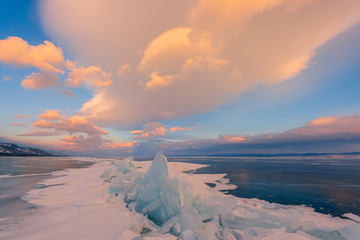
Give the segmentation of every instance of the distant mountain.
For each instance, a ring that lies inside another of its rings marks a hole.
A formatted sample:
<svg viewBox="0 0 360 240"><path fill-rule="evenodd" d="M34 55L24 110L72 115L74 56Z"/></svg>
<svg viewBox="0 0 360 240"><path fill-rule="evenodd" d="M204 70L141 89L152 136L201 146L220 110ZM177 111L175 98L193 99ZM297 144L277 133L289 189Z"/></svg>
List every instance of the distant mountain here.
<svg viewBox="0 0 360 240"><path fill-rule="evenodd" d="M51 154L43 150L34 148L26 147L21 147L15 144L11 143L0 143L0 156L54 156L54 154Z"/></svg>

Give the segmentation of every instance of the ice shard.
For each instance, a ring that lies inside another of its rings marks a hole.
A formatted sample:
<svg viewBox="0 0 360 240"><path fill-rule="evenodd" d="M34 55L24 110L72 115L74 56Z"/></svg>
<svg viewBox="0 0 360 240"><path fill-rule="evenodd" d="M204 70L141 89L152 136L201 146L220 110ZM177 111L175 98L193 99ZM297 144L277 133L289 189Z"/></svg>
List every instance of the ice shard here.
<svg viewBox="0 0 360 240"><path fill-rule="evenodd" d="M154 159L150 167L146 173L144 179L135 196L136 202L135 210L148 216L148 218L158 225L161 226L171 218L179 214L181 205L180 204L180 196L175 183L169 178L168 174L167 159L162 152L159 152Z"/></svg>

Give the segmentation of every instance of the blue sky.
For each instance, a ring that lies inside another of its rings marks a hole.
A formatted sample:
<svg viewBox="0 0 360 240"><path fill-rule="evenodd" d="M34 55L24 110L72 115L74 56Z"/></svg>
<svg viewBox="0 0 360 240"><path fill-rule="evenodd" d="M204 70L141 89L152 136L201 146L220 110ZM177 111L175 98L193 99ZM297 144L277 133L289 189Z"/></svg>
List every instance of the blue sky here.
<svg viewBox="0 0 360 240"><path fill-rule="evenodd" d="M38 1L10 1L0 8L0 100L3 113L0 121L1 137L9 141L80 155L147 155L161 149L170 154L205 154L212 148L215 154L225 151L229 153L263 153L308 152L359 151L360 127L360 67L360 25L359 2L348 0L341 2L312 1L296 5L290 1L270 1L265 8L253 1L235 4L217 2L209 3L192 0L172 5L161 1L136 5L128 1L111 1L106 7L101 1ZM222 15L222 9L234 9L234 16ZM207 4L214 4L218 10L212 12ZM310 149L303 141L312 142ZM204 22L209 16L214 22ZM21 119L14 115L25 115Z"/></svg>

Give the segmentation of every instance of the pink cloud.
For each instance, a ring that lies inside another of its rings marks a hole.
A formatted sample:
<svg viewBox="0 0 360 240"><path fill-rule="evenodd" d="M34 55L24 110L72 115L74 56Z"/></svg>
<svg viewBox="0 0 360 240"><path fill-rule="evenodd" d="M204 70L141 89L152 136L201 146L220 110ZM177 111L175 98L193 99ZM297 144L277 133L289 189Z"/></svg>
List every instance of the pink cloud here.
<svg viewBox="0 0 360 240"><path fill-rule="evenodd" d="M197 126L189 127L185 128L179 127L173 127L169 128L169 131L173 133L180 131L193 131L199 127L200 125L200 124Z"/></svg>
<svg viewBox="0 0 360 240"><path fill-rule="evenodd" d="M3 79L6 83L7 82L11 81L11 78L9 76L5 75L3 75Z"/></svg>
<svg viewBox="0 0 360 240"><path fill-rule="evenodd" d="M67 86L72 87L78 87L82 84L85 83L91 86L98 87L104 87L109 86L113 83L111 79L110 80L111 74L106 72L102 70L100 66L80 67L76 66L76 63L69 61L68 60L67 64L70 71L67 76L66 81Z"/></svg>
<svg viewBox="0 0 360 240"><path fill-rule="evenodd" d="M17 118L27 118L31 116L29 114L25 115L20 115L14 114L14 117Z"/></svg>
<svg viewBox="0 0 360 240"><path fill-rule="evenodd" d="M184 151L201 154L244 153L261 153L300 152L316 152L320 151L327 152L345 151L358 151L360 136L360 115L344 116L336 115L334 116L323 116L306 123L304 126L292 129L279 133L272 133L256 135L221 135L216 139L199 139L180 142L167 143L162 147L173 151Z"/></svg>
<svg viewBox="0 0 360 240"><path fill-rule="evenodd" d="M245 137L238 135L223 135L225 136L221 136L220 135L219 140L227 143L240 143L245 141L246 139Z"/></svg>
<svg viewBox="0 0 360 240"><path fill-rule="evenodd" d="M44 120L40 120L35 122L34 122L33 126L35 127L46 128L55 128L56 126L57 125L53 122L51 122Z"/></svg>
<svg viewBox="0 0 360 240"><path fill-rule="evenodd" d="M130 134L139 135L139 134L143 134L145 132L142 130L133 130L135 131L131 131Z"/></svg>
<svg viewBox="0 0 360 240"><path fill-rule="evenodd" d="M53 87L59 86L60 84L59 80L60 80L59 76L57 74L53 73L45 72L47 73L33 73L30 75L26 76L24 80L20 84L26 89L36 90Z"/></svg>
<svg viewBox="0 0 360 240"><path fill-rule="evenodd" d="M110 88L94 87L94 97L83 105L80 111L88 116L90 120L97 124L130 128L152 121L158 121L212 111L223 105L231 102L244 92L259 85L270 86L296 76L309 66L318 49L331 39L355 25L360 19L360 3L355 0L334 1L318 0L280 0L226 1L188 0L169 3L165 0L137 5L130 1L111 1L105 6L98 0L91 1L49 0L40 2L44 26L52 36L67 45L74 53L92 63L100 64L111 72L117 72L122 69L118 75L119 81L114 81ZM148 19L152 19L152 24L148 25ZM95 25L99 31L93 31ZM112 27L115 21L117 27ZM84 5L91 6L85 9ZM101 8L96 7L101 4Z"/></svg>
<svg viewBox="0 0 360 240"><path fill-rule="evenodd" d="M65 147L70 150L82 151L89 150L96 150L100 148L105 144L107 144L111 143L111 140L103 139L101 135L97 134L93 135L89 135L87 136L81 135L73 135L67 136L63 139L62 140Z"/></svg>
<svg viewBox="0 0 360 240"><path fill-rule="evenodd" d="M139 145L136 141L131 141L133 142L122 142L109 144L103 147L105 148L116 149L129 148L133 148Z"/></svg>
<svg viewBox="0 0 360 240"><path fill-rule="evenodd" d="M143 129L141 130L134 130L129 133L135 135L133 138L136 139L146 139L158 137L165 137L167 134L168 129L165 125L159 122L150 122L148 123L143 125ZM197 126L189 127L185 128L179 127L173 127L169 128L169 131L173 133L181 131L192 131L196 129L200 126L200 124Z"/></svg>
<svg viewBox="0 0 360 240"><path fill-rule="evenodd" d="M325 136L338 136L342 134L347 135L356 134L360 134L360 116L356 115L341 117L339 114L334 116L323 116L309 122L303 127L298 128L285 132L284 135L289 134L289 135L294 134L301 136L318 136L316 137Z"/></svg>
<svg viewBox="0 0 360 240"><path fill-rule="evenodd" d="M106 135L109 133L108 132L96 126L87 119L86 117L82 116L75 116L67 118L60 120L57 124L56 122L55 128L58 130L62 130L67 131L71 133L80 132L86 133L90 135L93 134L99 134Z"/></svg>
<svg viewBox="0 0 360 240"><path fill-rule="evenodd" d="M141 130L136 130L129 132L132 134L137 135L132 138L136 139L146 139L155 137L159 137L166 136L167 130L167 129L164 124L157 122L150 122L142 126L145 127Z"/></svg>
<svg viewBox="0 0 360 240"><path fill-rule="evenodd" d="M125 152L129 152L133 150L133 148L134 148L139 145L136 141L126 142L113 142L112 140L108 139L104 139L101 135L97 134L93 135L89 135L87 136L81 135L69 135L62 139L63 143L63 145L66 149L71 150L79 151L96 150L102 149L121 150Z"/></svg>
<svg viewBox="0 0 360 240"><path fill-rule="evenodd" d="M47 110L43 113L37 116L40 120L36 122L32 125L36 127L47 128L54 128L55 130L66 131L70 133L86 133L90 135L97 134L103 135L107 135L108 132L96 126L91 122L84 116L80 116L76 115L71 117L62 117L59 110L51 109L53 110ZM52 121L46 121L50 119Z"/></svg>
<svg viewBox="0 0 360 240"><path fill-rule="evenodd" d="M64 89L62 93L66 96L73 98L77 97L76 96L70 89L65 89L65 91Z"/></svg>
<svg viewBox="0 0 360 240"><path fill-rule="evenodd" d="M25 124L23 124L15 122L11 124L14 126L16 126L23 127L27 125Z"/></svg>
<svg viewBox="0 0 360 240"><path fill-rule="evenodd" d="M336 116L323 116L311 121L307 123L308 126L325 125L333 123L337 121L338 119L339 121L339 115L334 115Z"/></svg>
<svg viewBox="0 0 360 240"><path fill-rule="evenodd" d="M12 64L21 67L34 67L40 70L40 73L33 73L25 77L21 84L24 88L34 90L59 86L61 82L60 79L60 75L67 73L66 84L70 87L78 87L84 83L93 87L104 87L112 85L111 74L105 71L99 66L93 66L85 67L81 66L77 63L64 58L61 48L55 46L52 42L46 41L42 44L36 46L30 45L24 40L18 37L9 37L8 39L0 40L0 62L7 64ZM65 95L74 96L68 91L64 91Z"/></svg>
<svg viewBox="0 0 360 240"><path fill-rule="evenodd" d="M124 77L127 73L131 73L132 71L132 70L129 64L127 63L123 65L122 65L118 71L117 72L117 77Z"/></svg>
<svg viewBox="0 0 360 240"><path fill-rule="evenodd" d="M52 109L53 110L46 110L45 113L43 113L37 116L37 117L41 119L52 120L60 120L62 117L60 113L60 110L56 110Z"/></svg>
<svg viewBox="0 0 360 240"><path fill-rule="evenodd" d="M54 136L63 135L64 133L65 132L55 131L33 131L31 132L24 133L15 135L18 136L24 136L28 137L26 136L33 137L41 137Z"/></svg>
<svg viewBox="0 0 360 240"><path fill-rule="evenodd" d="M109 134L108 132L95 125L91 122L84 116L80 116L76 115L71 117L61 116L60 111L52 109L54 110L47 110L43 113L37 116L41 119L37 121L32 125L35 127L51 129L54 131L36 131L28 133L17 135L20 136L51 136L67 134L69 135L61 140L66 149L71 150L81 151L90 150L97 150L103 148L103 147L113 143L113 141L104 137Z"/></svg>
<svg viewBox="0 0 360 240"><path fill-rule="evenodd" d="M145 83L145 89L156 89L160 88L165 87L171 84L174 78L174 76L170 75L161 76L158 72L152 72L150 76L151 76L151 80Z"/></svg>
<svg viewBox="0 0 360 240"><path fill-rule="evenodd" d="M9 37L4 40L0 40L0 61L6 64L12 64L16 65L20 67L35 67L41 70L41 71L50 72L62 73L61 65L64 60L63 55L61 48L57 47L52 43L48 41L44 41L44 44L40 44L36 46L29 45L26 41L18 37Z"/></svg>

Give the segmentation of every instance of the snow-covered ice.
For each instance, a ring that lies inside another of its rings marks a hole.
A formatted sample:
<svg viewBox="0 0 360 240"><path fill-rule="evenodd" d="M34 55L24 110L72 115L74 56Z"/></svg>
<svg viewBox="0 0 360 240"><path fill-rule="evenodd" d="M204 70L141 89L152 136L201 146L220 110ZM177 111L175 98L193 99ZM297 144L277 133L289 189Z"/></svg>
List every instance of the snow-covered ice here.
<svg viewBox="0 0 360 240"><path fill-rule="evenodd" d="M172 162L168 163L166 158L160 151L152 162L135 162L131 157L120 160L100 160L90 168L61 171L56 173L60 177L45 180L42 184L57 186L29 191L24 199L35 205L41 206L38 213L27 218L18 224L10 226L0 233L0 239L125 239L196 239L200 240L221 239L273 239L312 240L319 239L342 240L347 239L351 240L360 239L360 217L353 214L346 214L347 219L335 217L314 212L312 208L301 206L290 206L272 203L257 199L244 199L224 194L218 190L234 189L234 186L228 183L224 174L186 174L185 171L201 168L206 165ZM215 183L219 185L211 188L204 183Z"/></svg>

